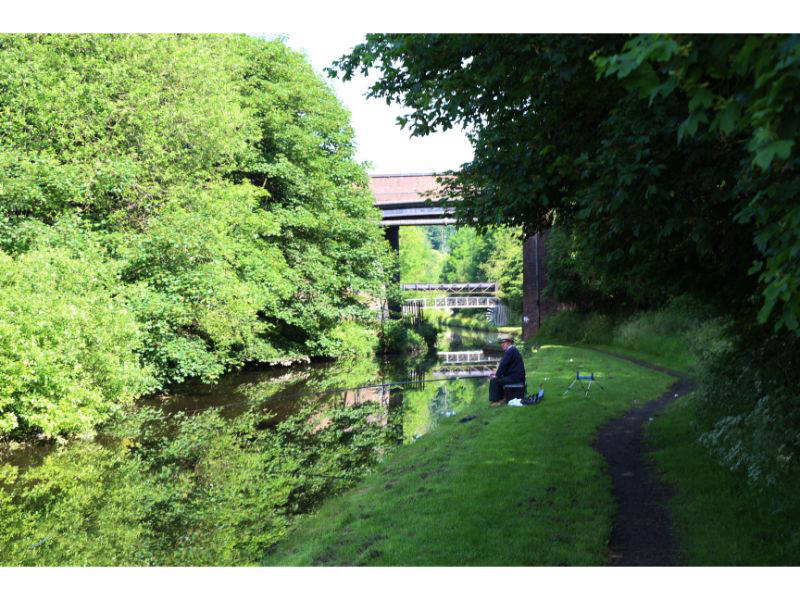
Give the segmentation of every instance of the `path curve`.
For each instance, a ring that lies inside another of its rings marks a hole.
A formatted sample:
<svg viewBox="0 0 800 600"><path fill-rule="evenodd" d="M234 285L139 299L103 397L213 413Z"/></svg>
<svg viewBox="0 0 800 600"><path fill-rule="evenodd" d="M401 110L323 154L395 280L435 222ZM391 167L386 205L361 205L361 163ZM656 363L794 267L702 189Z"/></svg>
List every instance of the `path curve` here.
<svg viewBox="0 0 800 600"><path fill-rule="evenodd" d="M648 447L644 435L644 423L676 399L692 391L694 384L682 373L627 356L603 350L592 350L678 378L661 397L642 406L631 409L621 416L607 423L598 430L596 441L591 446L607 460L617 507L610 538L611 566L675 566L678 560L678 549L671 518L666 505L673 492L671 488L660 480L647 456Z"/></svg>

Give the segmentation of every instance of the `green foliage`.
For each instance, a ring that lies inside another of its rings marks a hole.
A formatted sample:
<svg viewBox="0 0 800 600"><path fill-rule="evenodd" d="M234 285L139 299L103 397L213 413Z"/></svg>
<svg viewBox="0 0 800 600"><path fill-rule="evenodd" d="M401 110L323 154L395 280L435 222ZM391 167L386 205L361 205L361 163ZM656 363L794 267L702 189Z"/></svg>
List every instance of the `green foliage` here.
<svg viewBox="0 0 800 600"><path fill-rule="evenodd" d="M498 295L514 312L521 313L522 295L522 253L519 229L496 227L481 233L471 227L465 226L459 228L449 241L450 250L442 268L442 280L446 282L465 282L488 281L497 282L500 286Z"/></svg>
<svg viewBox="0 0 800 600"><path fill-rule="evenodd" d="M1 303L27 305L5 334L19 340L3 351L14 357L4 377L3 405L22 410L22 397L46 414L44 396L54 406L72 402L96 407L85 416L43 416L24 425L54 433L82 431L153 386L136 383L138 370L155 376L160 387L194 377L208 382L249 361L267 361L289 356L334 356L354 354L350 339L375 317L368 307L370 298L380 297L391 264L368 189L366 172L353 159L353 136L347 112L302 57L278 42L235 35L5 35L0 36L0 251L13 257L14 269L38 278L31 298L5 297ZM54 253L54 265L68 255L77 262L69 268L85 279L61 283L60 278L46 269L40 250ZM46 329L63 341L48 342L51 354L36 357L41 376L25 372L23 353L35 354ZM70 318L95 350L70 349L76 334L63 330ZM27 292L18 275L8 275L7 292L15 296ZM70 306L98 307L91 317L65 315ZM120 374L99 363L99 357L118 356ZM1 432L14 430L16 420L6 411ZM49 387L42 397L26 394L30 386ZM34 302L52 306L52 315L33 307ZM98 383L84 372L96 370Z"/></svg>
<svg viewBox="0 0 800 600"><path fill-rule="evenodd" d="M656 397L668 386L668 377L585 349L549 346L524 355L528 374L544 381L546 401L539 406L523 408L489 408L486 380L475 386L470 380L443 393L435 386L405 394L411 407L407 422L410 430L429 433L396 451L357 487L325 503L264 557L267 565L475 566L480 565L602 565L608 562L608 538L615 509L611 486L602 457L589 446L599 425L643 400ZM614 373L604 384L609 391L585 401L560 395L574 375L570 368L576 363L599 374ZM436 412L445 407L478 417L465 423L459 422L461 415L441 418ZM436 393L432 398L424 393L429 389Z"/></svg>
<svg viewBox="0 0 800 600"><path fill-rule="evenodd" d="M539 342L549 340L600 345L690 373L698 385L691 408L697 427L696 437L718 463L748 479L754 485L768 490L773 501L772 511L784 512L798 509L794 491L800 478L800 411L798 407L795 381L800 353L796 336L786 333L778 334L757 326L747 329L727 318L717 316L705 306L687 297L678 297L659 310L642 312L622 318L593 313L566 311L545 320L536 338Z"/></svg>
<svg viewBox="0 0 800 600"><path fill-rule="evenodd" d="M399 119L416 136L460 124L471 132L475 159L443 182L447 196L460 199L458 219L484 230L499 224L519 226L528 234L556 227L549 293L582 309L657 308L684 294L703 299L741 334L733 350L712 339L713 325L696 336L707 343L705 381L716 381L718 388L699 391L700 404L709 406L705 441L728 466L745 469L764 486L794 469L797 437L796 395L788 391L795 358L776 349L795 354L800 325L800 41L799 35L471 35L373 34L334 65L346 80L357 72L379 71L370 95L404 104L408 112ZM685 365L693 359L682 335L647 346L648 331L658 332L660 324L646 319L622 329L623 342L665 356L675 351ZM773 339L759 325L776 332Z"/></svg>
<svg viewBox="0 0 800 600"><path fill-rule="evenodd" d="M2 116L0 166L4 208L18 215L28 215L46 220L71 207L100 220L118 212L128 220L142 217L157 208L165 190L175 183L197 184L234 168L258 130L243 106L236 92L244 61L232 48L237 38L229 36L121 35L4 35L0 40L0 108Z"/></svg>
<svg viewBox="0 0 800 600"><path fill-rule="evenodd" d="M474 228L461 226L450 240L450 249L442 269L442 279L446 282L462 282L485 281L486 274L484 268L488 253L487 244Z"/></svg>
<svg viewBox="0 0 800 600"><path fill-rule="evenodd" d="M124 279L132 283L128 295L131 305L147 334L143 353L148 363L155 365L163 382L179 382L188 377L212 379L231 367L247 362L276 358L280 354L268 337L268 327L258 316L260 312L277 313L282 301L293 292L285 277L286 263L276 242L281 227L272 214L258 207L263 193L248 184L236 185L225 184L203 190L178 189L159 214L151 218L146 232L130 236L121 251L125 259Z"/></svg>
<svg viewBox="0 0 800 600"><path fill-rule="evenodd" d="M401 227L400 232L399 259L400 283L435 283L439 281L444 257L441 252L433 249L430 239L422 227Z"/></svg>
<svg viewBox="0 0 800 600"><path fill-rule="evenodd" d="M400 354L404 355L427 354L429 347L422 335L415 330L414 326L404 320L400 319L398 320L387 320L384 324L383 334L381 340L381 346L384 354Z"/></svg>
<svg viewBox="0 0 800 600"><path fill-rule="evenodd" d="M703 430L700 440L720 462L734 471L740 471L755 483L771 488L776 504L772 510L784 510L797 507L795 490L800 477L800 409L798 405L796 375L800 362L800 344L795 336L776 334L756 328L729 334L729 343L710 348L701 364L697 397L697 416Z"/></svg>
<svg viewBox="0 0 800 600"><path fill-rule="evenodd" d="M681 296L673 299L660 309L639 312L626 315L592 312L564 311L545 319L537 335L537 340L554 340L572 343L581 343L614 348L655 363L679 370L694 371L698 362L703 361L709 354L730 346L730 339L727 332L731 324L719 317L702 304L688 296Z"/></svg>
<svg viewBox="0 0 800 600"><path fill-rule="evenodd" d="M40 431L49 438L61 433L88 431L155 385L149 370L140 365L137 355L142 343L142 336L132 313L121 298L115 297L118 264L105 260L101 249L91 241L90 232L64 224L58 229L66 236L79 236L79 243L87 246L84 252L71 252L68 247L48 247L43 239L41 246L15 258L0 252L0 433Z"/></svg>
<svg viewBox="0 0 800 600"><path fill-rule="evenodd" d="M353 359L367 359L373 357L378 352L379 346L379 341L374 328L367 328L359 324L352 321L346 321L341 323L337 326L328 334L333 343L338 345L332 352L339 357Z"/></svg>
<svg viewBox="0 0 800 600"><path fill-rule="evenodd" d="M232 420L224 419L214 409L190 416L183 413L168 415L157 409L142 409L118 422L106 432L104 445L89 441L72 443L49 454L40 465L30 466L21 475L18 468L5 464L0 471L0 526L4 565L253 565L285 532L297 515L309 512L325 497L345 489L371 469L382 456L387 441L381 425L371 416L376 407L367 404L353 407L305 408L272 430L261 425L270 415L250 410Z"/></svg>
<svg viewBox="0 0 800 600"><path fill-rule="evenodd" d="M792 331L799 331L798 211L797 150L798 36L664 36L470 35L374 34L334 65L346 80L356 72L380 71L369 94L404 104L408 113L399 119L416 136L460 124L473 132L474 160L443 182L449 196L462 198L458 212L461 221L485 229L499 224L521 225L527 234L548 229L555 221L575 242L581 276L590 278L587 288L619 297L621 291L641 306L657 306L662 298L687 292L715 300L718 304Z"/></svg>
<svg viewBox="0 0 800 600"><path fill-rule="evenodd" d="M776 490L760 490L742 473L732 473L717 463L697 440L699 432L694 411L695 396L679 398L648 426L647 440L652 449L652 456L664 478L676 490L669 507L676 525L683 565L756 566L796 565L800 550L800 534L796 526L800 513L795 503L793 510L776 510Z"/></svg>
<svg viewBox="0 0 800 600"><path fill-rule="evenodd" d="M759 274L763 303L758 315L759 323L765 323L772 315L775 328L800 333L800 268L797 258L800 253L800 205L798 194L800 159L796 148L800 134L800 112L797 101L800 87L800 36L759 35L737 36L668 36L640 35L629 40L618 54L596 57L595 62L601 74L618 79L630 89L649 100L650 104L664 104L678 97L684 119L677 130L677 142L685 147L689 139L708 146L726 143L737 148L739 163L722 173L745 202L730 206L736 222L747 225L760 256L753 261L750 273ZM645 71L649 74L647 78L636 75Z"/></svg>

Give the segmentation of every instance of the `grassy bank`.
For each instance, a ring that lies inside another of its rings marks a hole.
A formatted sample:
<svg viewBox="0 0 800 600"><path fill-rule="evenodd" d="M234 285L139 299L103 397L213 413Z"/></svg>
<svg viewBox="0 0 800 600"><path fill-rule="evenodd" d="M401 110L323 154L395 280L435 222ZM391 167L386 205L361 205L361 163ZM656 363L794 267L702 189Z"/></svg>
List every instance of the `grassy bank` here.
<svg viewBox="0 0 800 600"><path fill-rule="evenodd" d="M797 534L800 517L790 480L771 486L757 486L747 478L745 464L734 473L712 457L707 447L698 442L703 430L698 421L700 399L697 393L680 399L655 418L647 429L647 438L652 450L651 457L664 478L676 492L669 505L675 524L683 565L800 565L800 538ZM546 322L537 338L540 342L555 339L613 351L685 372L700 382L709 373L705 358L732 343L720 321L705 313L702 308L679 299L661 310L614 318L607 315L564 313ZM747 388L743 386L738 393L747 394Z"/></svg>
<svg viewBox="0 0 800 600"><path fill-rule="evenodd" d="M547 319L536 337L539 342L550 341L573 344L615 351L659 365L691 374L697 362L698 356L716 344L722 343L723 322L706 312L705 308L685 298L678 298L661 310L644 312L626 316L618 316L592 313L564 312Z"/></svg>
<svg viewBox="0 0 800 600"><path fill-rule="evenodd" d="M529 386L543 381L546 400L541 406L490 408L481 400L465 412L445 420L441 426L413 444L400 448L356 488L324 504L318 513L306 519L264 559L270 565L601 565L607 562L607 542L615 506L602 458L589 446L600 424L634 405L654 398L665 389L671 378L584 349L546 345L536 352L525 352ZM561 396L577 369L598 373L607 391L594 389L590 397L575 392ZM477 417L462 424L458 419L465 415Z"/></svg>
<svg viewBox="0 0 800 600"><path fill-rule="evenodd" d="M800 563L800 546L786 534L797 531L800 517L796 512L782 510L774 495L751 486L743 474L731 472L711 459L706 449L697 442L699 432L692 419L692 404L694 397L690 395L678 400L653 422L647 430L647 439L653 449L651 456L660 469L663 479L675 489L675 495L668 504L675 523L683 564L716 566L793 565Z"/></svg>

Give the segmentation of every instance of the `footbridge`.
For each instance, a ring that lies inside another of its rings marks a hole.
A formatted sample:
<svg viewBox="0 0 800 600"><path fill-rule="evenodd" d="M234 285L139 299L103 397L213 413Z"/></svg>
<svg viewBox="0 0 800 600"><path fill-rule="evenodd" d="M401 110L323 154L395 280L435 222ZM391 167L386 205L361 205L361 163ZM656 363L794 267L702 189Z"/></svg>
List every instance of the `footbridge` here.
<svg viewBox="0 0 800 600"><path fill-rule="evenodd" d="M491 308L500 303L499 298L491 296L448 296L444 297L407 299L404 302L404 306L415 306L419 308Z"/></svg>
<svg viewBox="0 0 800 600"><path fill-rule="evenodd" d="M411 298L404 301L402 308L403 314L409 316L420 316L422 309L430 308L444 308L451 309L474 308L485 308L493 310L501 304L500 299L495 295L498 290L497 282L454 282L452 283L435 283L427 284L419 283L405 284L400 287L406 291L437 291L448 292L448 296L421 298Z"/></svg>

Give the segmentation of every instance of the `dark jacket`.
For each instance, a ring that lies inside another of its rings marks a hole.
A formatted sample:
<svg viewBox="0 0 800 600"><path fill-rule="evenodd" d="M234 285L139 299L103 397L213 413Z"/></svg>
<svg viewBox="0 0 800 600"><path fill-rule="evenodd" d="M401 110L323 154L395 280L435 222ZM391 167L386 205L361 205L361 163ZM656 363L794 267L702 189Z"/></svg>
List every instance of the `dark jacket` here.
<svg viewBox="0 0 800 600"><path fill-rule="evenodd" d="M506 383L521 383L525 381L526 376L525 369L521 355L515 346L511 345L505 352L498 366L496 373L497 378L502 378L506 379Z"/></svg>

